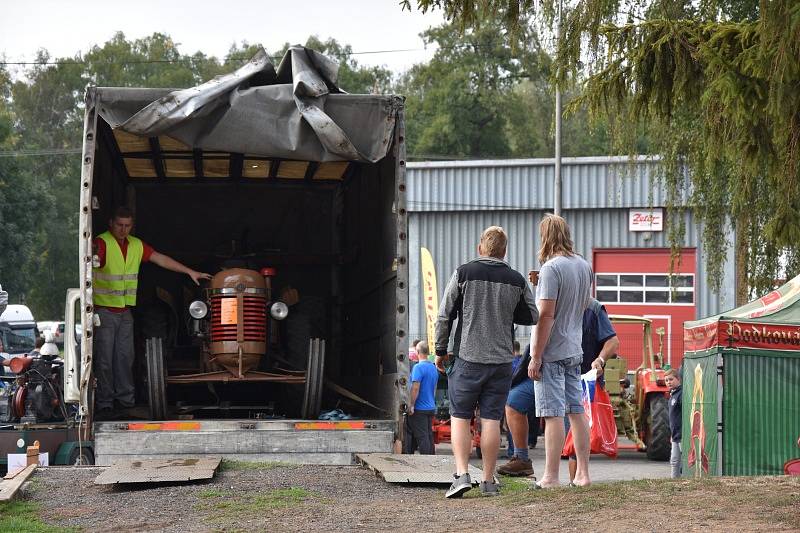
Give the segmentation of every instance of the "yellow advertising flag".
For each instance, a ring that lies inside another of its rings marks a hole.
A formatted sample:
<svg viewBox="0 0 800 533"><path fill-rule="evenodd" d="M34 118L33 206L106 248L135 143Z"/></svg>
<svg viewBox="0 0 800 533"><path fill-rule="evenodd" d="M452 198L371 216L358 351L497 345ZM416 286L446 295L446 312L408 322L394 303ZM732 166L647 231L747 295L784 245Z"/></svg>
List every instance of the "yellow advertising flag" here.
<svg viewBox="0 0 800 533"><path fill-rule="evenodd" d="M435 325L439 307L438 300L438 292L435 267L433 261L430 251L422 246L420 251L421 255L421 267L423 282L423 292L426 318L427 336L427 341L430 349L430 353L435 353Z"/></svg>

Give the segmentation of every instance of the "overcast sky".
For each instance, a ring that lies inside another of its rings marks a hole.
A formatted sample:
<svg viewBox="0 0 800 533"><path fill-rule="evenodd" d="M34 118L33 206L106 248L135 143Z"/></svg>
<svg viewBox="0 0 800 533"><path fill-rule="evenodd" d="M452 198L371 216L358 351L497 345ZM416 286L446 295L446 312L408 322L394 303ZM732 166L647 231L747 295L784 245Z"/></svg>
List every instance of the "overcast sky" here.
<svg viewBox="0 0 800 533"><path fill-rule="evenodd" d="M425 50L419 33L444 21L440 11L424 15L417 11L402 11L397 0L291 0L287 1L267 0L160 0L117 1L111 0L0 0L0 53L8 61L31 61L39 48L46 48L54 58L69 56L106 41L117 31L123 31L128 39L139 38L158 32L169 34L184 54L199 51L219 57L225 56L232 42L262 43L271 52L285 43L304 43L310 34L325 38L332 37L344 44L350 44L355 52L409 49L416 51L390 53L362 54L355 56L359 63L386 66L397 73L432 57L432 49Z"/></svg>

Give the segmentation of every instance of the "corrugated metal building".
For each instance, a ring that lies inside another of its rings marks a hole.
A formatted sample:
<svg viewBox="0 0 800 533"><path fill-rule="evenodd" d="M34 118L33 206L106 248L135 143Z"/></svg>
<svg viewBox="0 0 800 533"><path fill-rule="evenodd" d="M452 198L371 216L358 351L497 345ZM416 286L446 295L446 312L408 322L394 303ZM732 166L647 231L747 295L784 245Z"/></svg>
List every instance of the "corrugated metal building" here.
<svg viewBox="0 0 800 533"><path fill-rule="evenodd" d="M688 210L683 214L686 230L683 245L686 251L680 271L685 279L679 284L682 298L677 298L663 287L668 269L662 265L669 246L666 224L661 231L630 231L631 211L665 207L666 195L657 178L658 161L641 157L634 161L626 157L562 158L562 213L571 226L577 251L594 265L598 293L611 313L641 314L653 317L656 325L665 327L665 358L681 350L682 322L719 312L734 305L734 263L731 250L725 269L726 280L722 294L714 294L707 286L699 228ZM477 242L483 229L493 224L506 228L510 239L506 259L513 268L525 274L528 270L537 269L538 223L547 212L552 212L554 159L518 159L408 163L408 190L410 273L410 338L424 338L425 325L418 249L424 246L431 251L435 263L440 293L455 268L476 255ZM523 342L529 338L529 328L519 328L517 335Z"/></svg>

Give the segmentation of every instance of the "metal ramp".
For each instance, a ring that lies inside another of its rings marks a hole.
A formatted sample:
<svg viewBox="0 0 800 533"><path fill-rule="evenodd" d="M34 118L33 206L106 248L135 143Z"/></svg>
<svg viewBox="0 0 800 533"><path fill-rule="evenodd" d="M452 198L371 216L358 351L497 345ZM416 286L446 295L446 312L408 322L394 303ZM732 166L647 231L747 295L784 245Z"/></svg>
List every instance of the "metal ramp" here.
<svg viewBox="0 0 800 533"><path fill-rule="evenodd" d="M359 462L370 469L387 482L392 483L411 483L448 485L452 483L455 470L454 456L436 455L412 455L398 454L372 453L370 454L357 454L356 456ZM482 470L469 464L469 473L475 485L482 477Z"/></svg>
<svg viewBox="0 0 800 533"><path fill-rule="evenodd" d="M162 483L181 482L208 479L213 477L221 461L221 457L204 457L202 458L179 458L160 460L147 460L125 461L115 464L108 468L95 479L95 484L104 485L140 483Z"/></svg>

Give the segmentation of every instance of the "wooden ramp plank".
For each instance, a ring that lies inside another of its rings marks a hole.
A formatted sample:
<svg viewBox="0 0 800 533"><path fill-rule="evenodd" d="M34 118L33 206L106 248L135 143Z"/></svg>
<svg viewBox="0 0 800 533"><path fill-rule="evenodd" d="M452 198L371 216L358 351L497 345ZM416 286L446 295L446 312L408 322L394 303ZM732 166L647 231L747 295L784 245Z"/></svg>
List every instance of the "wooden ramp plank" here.
<svg viewBox="0 0 800 533"><path fill-rule="evenodd" d="M16 494L19 489L24 483L33 473L38 465L29 465L10 479L5 479L0 482L0 502L6 502L11 500Z"/></svg>
<svg viewBox="0 0 800 533"><path fill-rule="evenodd" d="M415 483L448 485L452 483L455 470L454 456L430 455L413 455L378 453L371 454L357 454L357 459L365 466L373 470L376 474L387 482L394 483ZM474 484L478 483L482 477L482 469L469 465L469 472Z"/></svg>
<svg viewBox="0 0 800 533"><path fill-rule="evenodd" d="M201 457L199 458L176 458L157 460L136 460L117 463L108 468L95 479L95 484L102 485L126 483L162 483L201 480L212 478L221 461L221 457Z"/></svg>

